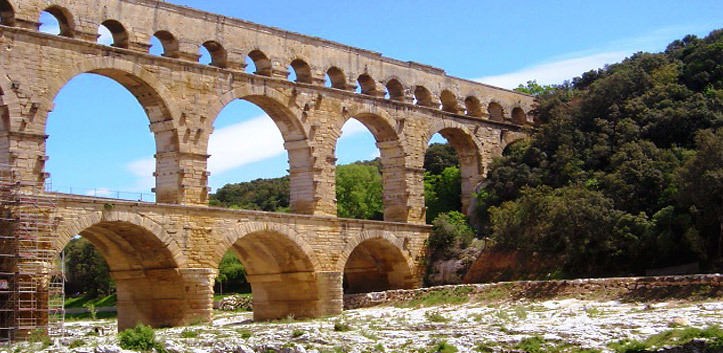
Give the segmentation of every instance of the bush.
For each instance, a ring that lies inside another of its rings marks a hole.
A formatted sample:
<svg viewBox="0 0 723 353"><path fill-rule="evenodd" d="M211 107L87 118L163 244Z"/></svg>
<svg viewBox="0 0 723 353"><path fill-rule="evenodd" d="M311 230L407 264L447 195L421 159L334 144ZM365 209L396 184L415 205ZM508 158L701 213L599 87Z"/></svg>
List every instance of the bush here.
<svg viewBox="0 0 723 353"><path fill-rule="evenodd" d="M462 249L466 248L471 243L475 236L473 229L469 225L466 220L466 216L460 212L456 211L452 211L445 213L441 213L433 222L433 229L428 241L428 244L433 256L442 256L447 253L454 247Z"/></svg>
<svg viewBox="0 0 723 353"><path fill-rule="evenodd" d="M151 327L139 323L135 328L124 330L118 334L119 340L119 344L122 349L131 350L141 352L149 352L153 349L160 353L165 353L166 351L162 344L156 340L155 333Z"/></svg>
<svg viewBox="0 0 723 353"><path fill-rule="evenodd" d="M85 342L81 339L76 339L71 342L68 347L70 349L78 348L84 346L85 344Z"/></svg>
<svg viewBox="0 0 723 353"><path fill-rule="evenodd" d="M344 332L352 330L352 327L349 325L345 323L339 322L335 322L334 325L334 331L339 332Z"/></svg>

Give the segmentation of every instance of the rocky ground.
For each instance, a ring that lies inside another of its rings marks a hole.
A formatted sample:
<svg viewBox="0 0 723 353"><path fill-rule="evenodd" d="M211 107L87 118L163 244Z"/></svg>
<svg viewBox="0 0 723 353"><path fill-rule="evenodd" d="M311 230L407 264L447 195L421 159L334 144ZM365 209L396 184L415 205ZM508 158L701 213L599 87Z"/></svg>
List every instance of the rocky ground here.
<svg viewBox="0 0 723 353"><path fill-rule="evenodd" d="M302 321L289 318L275 322L253 323L249 312L218 312L212 324L156 330L157 337L170 353L263 352L453 352L452 346L460 352L534 351L518 344L522 342L531 342L530 337L538 336L537 343L542 342L541 352L565 351L578 353L584 349L612 351L607 344L623 339L642 340L652 335L678 327L698 327L723 326L723 301L711 300L697 302L675 301L651 303L623 303L615 301L593 301L576 299L495 303L470 301L465 303L413 308L389 306L350 310L336 317ZM121 352L116 334L115 322L111 320L70 322L66 324L64 337L53 339L52 344L43 349L47 352ZM0 347L0 353L43 350L40 343L23 343L8 347ZM95 328L100 328L101 334L95 337Z"/></svg>

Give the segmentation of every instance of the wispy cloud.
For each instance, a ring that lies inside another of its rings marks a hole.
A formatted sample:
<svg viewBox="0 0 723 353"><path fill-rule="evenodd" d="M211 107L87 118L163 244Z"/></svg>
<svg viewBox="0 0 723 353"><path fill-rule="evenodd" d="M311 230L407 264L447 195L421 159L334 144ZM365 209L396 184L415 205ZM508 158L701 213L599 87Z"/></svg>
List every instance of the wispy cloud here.
<svg viewBox="0 0 723 353"><path fill-rule="evenodd" d="M629 38L603 43L591 49L567 53L553 57L539 63L505 74L482 77L474 80L496 86L512 89L531 80L535 80L540 84L559 84L578 76L585 72L603 67L607 64L619 62L637 52L642 51L654 52L663 50L668 43L689 33L696 33L705 34L707 26L701 25L699 26L681 26L661 28L653 31Z"/></svg>
<svg viewBox="0 0 723 353"><path fill-rule="evenodd" d="M523 84L530 80L535 80L540 84L559 84L590 70L601 68L608 64L619 62L630 54L625 51L619 51L617 52L609 52L590 55L553 62L539 64L524 68L516 72L500 75L490 76L474 79L477 81L496 86L511 89L516 88L519 84Z"/></svg>

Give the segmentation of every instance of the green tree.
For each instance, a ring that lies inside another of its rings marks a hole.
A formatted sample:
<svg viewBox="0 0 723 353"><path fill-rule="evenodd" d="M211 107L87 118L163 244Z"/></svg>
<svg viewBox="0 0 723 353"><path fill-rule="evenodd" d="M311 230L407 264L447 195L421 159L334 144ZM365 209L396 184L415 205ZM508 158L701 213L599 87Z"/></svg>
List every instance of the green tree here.
<svg viewBox="0 0 723 353"><path fill-rule="evenodd" d="M448 143L434 143L429 146L425 155L424 164L424 169L428 172L435 175L441 174L446 168L454 166L459 167L458 155L455 149Z"/></svg>
<svg viewBox="0 0 723 353"><path fill-rule="evenodd" d="M542 85L538 84L536 80L530 80L524 85L520 84L514 91L536 96L542 94L547 93L558 88L552 85Z"/></svg>
<svg viewBox="0 0 723 353"><path fill-rule="evenodd" d="M219 293L223 294L224 291L241 293L250 291L250 284L247 282L245 269L234 251L230 250L225 253L219 266L219 273L215 280Z"/></svg>
<svg viewBox="0 0 723 353"><path fill-rule="evenodd" d="M720 260L723 255L723 127L715 130L701 130L696 137L696 152L694 157L690 159L680 171L681 187L679 197L688 204L694 205L698 214L702 217L714 218L718 224L718 236L711 239L712 248L717 249L714 255Z"/></svg>
<svg viewBox="0 0 723 353"><path fill-rule="evenodd" d="M240 209L245 209L266 211L273 212L283 212L288 210L290 190L289 187L289 176L280 178L262 179L257 179L252 181L233 184L228 184L218 189L216 193L210 196L210 205Z"/></svg>
<svg viewBox="0 0 723 353"><path fill-rule="evenodd" d="M98 251L89 241L82 237L72 238L64 250L65 255L66 279L65 291L69 294L82 293L91 297L96 297L102 295L109 295L116 289L110 275L110 271L108 266L102 255Z"/></svg>
<svg viewBox="0 0 723 353"><path fill-rule="evenodd" d="M424 176L425 198L425 204L427 208L426 218L429 225L441 213L451 211L456 211L461 210L461 177L459 168L455 166L451 166L446 168L439 174L433 174L426 171Z"/></svg>
<svg viewBox="0 0 723 353"><path fill-rule="evenodd" d="M349 218L379 220L383 220L383 199L382 178L377 166L358 163L336 166L336 182L337 216L345 218Z"/></svg>

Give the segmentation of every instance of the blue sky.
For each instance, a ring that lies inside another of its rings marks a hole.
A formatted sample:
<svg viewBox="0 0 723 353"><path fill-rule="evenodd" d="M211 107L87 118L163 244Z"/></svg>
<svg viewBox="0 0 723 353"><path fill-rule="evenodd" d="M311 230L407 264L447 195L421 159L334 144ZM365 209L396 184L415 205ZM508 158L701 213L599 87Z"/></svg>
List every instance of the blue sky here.
<svg viewBox="0 0 723 353"><path fill-rule="evenodd" d="M415 61L445 69L448 74L509 88L534 78L544 84L560 83L586 71L619 61L637 51L662 51L669 42L688 34L703 36L714 29L723 28L723 2L719 1L521 1L446 1L441 7L438 1L416 0L350 2L325 0L309 2L290 1L252 2L192 0L171 0L170 2L335 41L378 52L397 59ZM138 199L141 193L151 194L154 144L144 111L130 93L109 78L86 74L75 78L63 88L55 100L55 108L48 120L48 170L54 190L75 193ZM288 165L280 135L271 121L262 110L247 102L235 101L225 108L218 118L210 144L210 185L214 190L227 183L285 175ZM378 155L373 139L361 124L347 123L337 147L339 163L370 159ZM41 30L52 33L58 29L47 16L43 16ZM151 53L159 53L159 45L154 45ZM100 41L108 42L108 35L102 35ZM252 147L264 142L264 148ZM141 195L146 201L153 195Z"/></svg>

